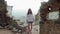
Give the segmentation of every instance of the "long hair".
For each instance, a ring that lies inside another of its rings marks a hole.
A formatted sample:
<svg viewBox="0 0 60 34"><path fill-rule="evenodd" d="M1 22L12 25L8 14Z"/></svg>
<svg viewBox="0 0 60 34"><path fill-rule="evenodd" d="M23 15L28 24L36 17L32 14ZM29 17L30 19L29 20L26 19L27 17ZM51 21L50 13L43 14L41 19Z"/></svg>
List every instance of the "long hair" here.
<svg viewBox="0 0 60 34"><path fill-rule="evenodd" d="M27 15L30 14L32 14L32 10L30 9L28 9L28 11Z"/></svg>

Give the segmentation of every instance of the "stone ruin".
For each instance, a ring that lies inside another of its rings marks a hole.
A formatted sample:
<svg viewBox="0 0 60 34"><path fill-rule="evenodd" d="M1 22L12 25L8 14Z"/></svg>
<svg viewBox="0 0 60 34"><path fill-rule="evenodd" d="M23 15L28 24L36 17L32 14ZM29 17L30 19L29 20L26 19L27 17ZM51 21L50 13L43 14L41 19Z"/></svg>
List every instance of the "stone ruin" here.
<svg viewBox="0 0 60 34"><path fill-rule="evenodd" d="M8 20L7 17L8 19L7 12L8 12L6 8L7 6L5 1L4 0L0 0L0 26L2 26L3 27L8 25Z"/></svg>
<svg viewBox="0 0 60 34"><path fill-rule="evenodd" d="M7 15L8 11L7 10L7 4L5 0L0 0L0 26L4 27L9 25L18 26L16 21L14 20L12 20L14 19Z"/></svg>
<svg viewBox="0 0 60 34"><path fill-rule="evenodd" d="M60 0L50 0L47 2L42 2L42 4L40 8L40 14L41 20L39 24L40 24L40 34L60 34ZM55 16L55 17L54 18L54 16Z"/></svg>

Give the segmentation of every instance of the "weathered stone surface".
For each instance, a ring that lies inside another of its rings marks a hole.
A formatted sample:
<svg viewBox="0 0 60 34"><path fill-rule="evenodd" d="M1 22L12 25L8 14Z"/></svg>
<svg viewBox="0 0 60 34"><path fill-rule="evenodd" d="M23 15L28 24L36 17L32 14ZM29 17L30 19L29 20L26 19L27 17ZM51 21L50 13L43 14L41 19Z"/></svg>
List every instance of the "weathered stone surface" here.
<svg viewBox="0 0 60 34"><path fill-rule="evenodd" d="M60 34L60 0L50 0L47 2L42 3L41 7L40 8L40 15L41 19L40 26L40 34ZM55 12L53 11L58 11L59 13L59 19L55 21L56 20L48 20L47 18L47 14L48 16L49 12ZM51 10L48 9L51 8Z"/></svg>

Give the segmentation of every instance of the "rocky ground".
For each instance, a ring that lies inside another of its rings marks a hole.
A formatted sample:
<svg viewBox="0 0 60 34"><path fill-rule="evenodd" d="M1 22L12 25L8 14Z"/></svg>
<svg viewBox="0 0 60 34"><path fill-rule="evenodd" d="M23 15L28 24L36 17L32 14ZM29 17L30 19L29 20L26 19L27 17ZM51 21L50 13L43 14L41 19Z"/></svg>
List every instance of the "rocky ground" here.
<svg viewBox="0 0 60 34"><path fill-rule="evenodd" d="M32 29L32 34L39 34L39 25L34 25Z"/></svg>

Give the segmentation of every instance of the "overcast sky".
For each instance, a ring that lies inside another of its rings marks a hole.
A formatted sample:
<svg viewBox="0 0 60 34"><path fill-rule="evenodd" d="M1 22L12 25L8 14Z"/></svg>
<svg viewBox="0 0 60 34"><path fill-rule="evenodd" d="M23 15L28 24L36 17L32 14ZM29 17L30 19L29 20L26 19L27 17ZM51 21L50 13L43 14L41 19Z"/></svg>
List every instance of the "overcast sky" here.
<svg viewBox="0 0 60 34"><path fill-rule="evenodd" d="M6 0L8 5L13 6L13 10L12 11L14 16L21 17L21 16L25 16L29 8L31 8L34 15L37 14L38 11L41 5L41 2L44 1L49 1L47 0Z"/></svg>

